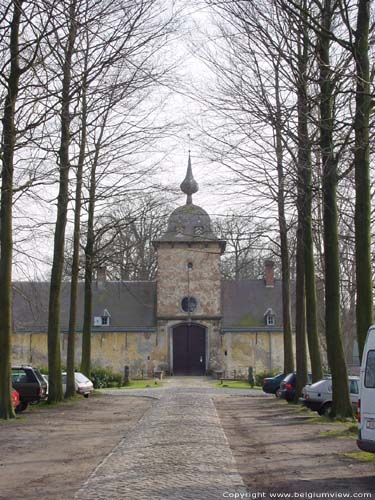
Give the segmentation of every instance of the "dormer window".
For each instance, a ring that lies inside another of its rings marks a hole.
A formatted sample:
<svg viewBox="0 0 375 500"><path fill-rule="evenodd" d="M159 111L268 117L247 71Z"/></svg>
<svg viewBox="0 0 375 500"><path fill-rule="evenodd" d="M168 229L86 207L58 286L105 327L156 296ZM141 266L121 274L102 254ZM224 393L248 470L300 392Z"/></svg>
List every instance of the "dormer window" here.
<svg viewBox="0 0 375 500"><path fill-rule="evenodd" d="M94 316L94 326L110 326L110 320L111 316L108 310L106 309L105 308L101 316Z"/></svg>
<svg viewBox="0 0 375 500"><path fill-rule="evenodd" d="M268 308L264 314L265 322L266 326L275 326L275 314L272 309L273 308Z"/></svg>
<svg viewBox="0 0 375 500"><path fill-rule="evenodd" d="M202 226L195 226L194 229L194 234L197 235L202 235L204 231L204 227Z"/></svg>

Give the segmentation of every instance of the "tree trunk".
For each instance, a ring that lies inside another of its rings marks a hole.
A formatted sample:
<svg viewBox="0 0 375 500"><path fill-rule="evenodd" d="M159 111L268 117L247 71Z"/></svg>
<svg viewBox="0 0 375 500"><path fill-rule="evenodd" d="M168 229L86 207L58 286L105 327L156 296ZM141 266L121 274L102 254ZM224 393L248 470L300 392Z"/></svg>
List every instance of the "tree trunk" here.
<svg viewBox="0 0 375 500"><path fill-rule="evenodd" d="M61 140L59 152L59 170L60 174L56 224L55 229L53 261L51 275L48 322L48 357L49 379L49 393L48 398L49 402L61 401L63 397L62 387L61 366L60 314L61 296L61 287L64 259L65 233L69 195L69 172L70 166L69 157L70 135L70 114L69 110L71 99L70 92L72 57L76 34L76 23L75 19L76 7L76 0L72 0L69 9L69 31L65 55L63 70L62 97L61 122Z"/></svg>
<svg viewBox="0 0 375 500"><path fill-rule="evenodd" d="M95 241L94 223L97 185L96 173L99 160L100 151L109 113L111 109L111 104L115 87L113 87L111 96L101 124L98 138L95 147L95 152L91 167L89 195L88 220L87 239L85 249L85 278L84 301L84 320L82 336L82 344L81 371L88 377L90 377L91 367L91 340L92 318L92 285L95 251L94 247Z"/></svg>
<svg viewBox="0 0 375 500"><path fill-rule="evenodd" d="M295 400L297 401L301 393L302 389L307 383L307 357L306 334L306 312L305 289L304 249L303 221L299 214L299 219L297 233L296 272L296 356L296 371L297 375ZM303 194L300 192L299 199L303 204Z"/></svg>
<svg viewBox="0 0 375 500"><path fill-rule="evenodd" d="M294 361L291 317L290 292L290 269L287 224L285 214L285 194L284 183L285 185L283 158L281 111L279 80L279 61L275 68L275 84L276 106L275 136L278 179L278 214L280 241L281 259L282 289L283 327L284 361L283 370L286 374L294 371Z"/></svg>
<svg viewBox="0 0 375 500"><path fill-rule="evenodd" d="M308 128L309 105L308 86L307 82L308 78L307 70L310 42L308 35L308 29L306 21L308 9L304 0L301 4L302 14L301 31L298 58L298 81L297 85L298 115L298 144L299 180L301 184L301 198L298 207L301 212L301 222L303 226L304 256L305 287L306 303L306 327L313 382L323 379L322 365L319 345L317 323L316 289L315 278L315 269L312 230L312 180L311 143Z"/></svg>
<svg viewBox="0 0 375 500"><path fill-rule="evenodd" d="M85 249L85 275L84 298L84 318L82 338L81 372L90 378L91 366L91 340L92 318L92 287L93 271L94 249L94 219L95 207L96 185L96 163L95 159L91 169L88 216L87 239Z"/></svg>
<svg viewBox="0 0 375 500"><path fill-rule="evenodd" d="M12 204L14 161L14 153L16 140L15 117L15 111L19 86L20 71L19 62L19 36L22 0L12 2L14 7L10 30L10 72L4 106L2 145L2 156L0 220L1 231L0 236L0 313L1 317L0 326L0 418L6 419L15 417L11 395L11 341L13 325L12 320L12 253L13 249L12 228Z"/></svg>
<svg viewBox="0 0 375 500"><path fill-rule="evenodd" d="M82 180L85 157L87 137L87 102L86 98L87 84L87 78L86 74L87 64L87 58L86 56L85 72L82 87L82 109L81 138L76 179L75 207L74 230L73 253L71 284L70 310L67 355L67 380L65 397L69 398L75 395L75 347L76 325L78 290L79 265L80 257L80 229L81 217L82 195Z"/></svg>
<svg viewBox="0 0 375 500"><path fill-rule="evenodd" d="M371 104L368 45L370 12L370 2L366 0L359 0L358 5L357 25L354 52L356 64L357 81L356 96L356 107L354 127L355 131L355 148L354 157L356 196L355 209L355 237L357 300L356 310L357 334L359 353L361 359L368 328L373 322L372 270L370 249L371 245L371 229L370 225L371 209L369 154L369 124Z"/></svg>
<svg viewBox="0 0 375 500"><path fill-rule="evenodd" d="M325 323L328 360L332 375L332 384L333 400L332 417L351 417L353 414L349 396L347 369L342 344L340 319L339 272L338 231L336 194L337 184L337 159L334 155L333 130L333 113L332 109L333 103L332 93L333 87L330 65L330 44L329 35L331 27L332 11L332 0L324 0L322 12L322 30L319 36L320 103L320 142L323 171L323 202L324 206L323 213L324 235L325 269Z"/></svg>

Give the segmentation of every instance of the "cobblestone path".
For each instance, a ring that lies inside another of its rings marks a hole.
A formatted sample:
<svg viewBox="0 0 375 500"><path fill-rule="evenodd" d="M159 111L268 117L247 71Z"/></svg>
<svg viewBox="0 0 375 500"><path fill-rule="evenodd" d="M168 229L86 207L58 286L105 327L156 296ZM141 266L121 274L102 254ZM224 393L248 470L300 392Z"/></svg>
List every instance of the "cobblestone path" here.
<svg viewBox="0 0 375 500"><path fill-rule="evenodd" d="M223 393L200 379L193 381L177 379L167 383L166 387L147 391L147 396L157 398L151 409L145 414L131 433L125 436L119 444L96 469L75 496L76 500L220 500L225 492L246 492L241 478L236 469L235 463L212 400L212 396ZM132 397L136 393L131 391Z"/></svg>

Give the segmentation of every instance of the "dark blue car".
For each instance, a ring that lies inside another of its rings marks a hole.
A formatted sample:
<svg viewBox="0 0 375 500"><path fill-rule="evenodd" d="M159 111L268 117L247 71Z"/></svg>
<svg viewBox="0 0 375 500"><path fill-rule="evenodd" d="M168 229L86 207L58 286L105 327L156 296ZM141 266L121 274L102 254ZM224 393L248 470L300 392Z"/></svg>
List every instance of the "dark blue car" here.
<svg viewBox="0 0 375 500"><path fill-rule="evenodd" d="M276 397L278 397L278 392L282 381L286 376L286 374L282 373L281 373L273 377L268 377L263 379L262 384L262 388L264 392L272 394L275 394Z"/></svg>
<svg viewBox="0 0 375 500"><path fill-rule="evenodd" d="M283 398L290 402L294 400L296 392L296 373L290 373L283 379L280 385L279 393L279 397ZM312 384L312 374L308 372L308 385Z"/></svg>

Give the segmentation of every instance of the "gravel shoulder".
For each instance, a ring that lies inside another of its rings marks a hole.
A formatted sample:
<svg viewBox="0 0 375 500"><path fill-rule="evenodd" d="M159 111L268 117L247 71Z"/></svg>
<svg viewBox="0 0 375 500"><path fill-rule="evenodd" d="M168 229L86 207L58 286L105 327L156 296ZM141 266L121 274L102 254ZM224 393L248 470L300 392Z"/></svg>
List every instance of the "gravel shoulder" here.
<svg viewBox="0 0 375 500"><path fill-rule="evenodd" d="M318 423L311 418L315 413L301 411L283 401L266 399L262 397L234 397L230 398L216 398L215 403L219 416L243 481L254 495L253 498L262 498L261 493L279 492L307 494L303 498L313 498L313 493L349 493L354 495L370 492L375 499L375 462L362 462L351 457L346 457L342 454L359 452L354 437L332 437L321 433L344 428L342 424Z"/></svg>
<svg viewBox="0 0 375 500"><path fill-rule="evenodd" d="M0 500L6 500L72 500L75 493L93 470L127 433L132 430L139 420L152 405L152 399L107 395L100 395L72 402L67 402L55 407L42 407L37 405L26 411L14 421L0 424Z"/></svg>

